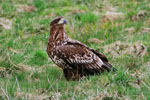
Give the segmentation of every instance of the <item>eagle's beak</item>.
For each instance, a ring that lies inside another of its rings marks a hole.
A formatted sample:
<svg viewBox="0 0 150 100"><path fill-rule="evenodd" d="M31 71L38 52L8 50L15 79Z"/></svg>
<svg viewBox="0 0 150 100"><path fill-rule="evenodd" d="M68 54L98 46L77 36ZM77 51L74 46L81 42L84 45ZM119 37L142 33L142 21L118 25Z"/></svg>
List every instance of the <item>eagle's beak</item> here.
<svg viewBox="0 0 150 100"><path fill-rule="evenodd" d="M63 18L57 23L60 24L67 24L67 21Z"/></svg>
<svg viewBox="0 0 150 100"><path fill-rule="evenodd" d="M64 18L64 24L67 24L67 22Z"/></svg>

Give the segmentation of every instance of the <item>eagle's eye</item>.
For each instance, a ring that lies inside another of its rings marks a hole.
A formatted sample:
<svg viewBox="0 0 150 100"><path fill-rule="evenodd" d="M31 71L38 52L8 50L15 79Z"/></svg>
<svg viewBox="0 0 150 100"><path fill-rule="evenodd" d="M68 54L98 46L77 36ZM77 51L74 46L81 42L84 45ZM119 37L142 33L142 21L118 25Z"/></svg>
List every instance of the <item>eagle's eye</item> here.
<svg viewBox="0 0 150 100"><path fill-rule="evenodd" d="M53 26L58 25L67 24L67 21L62 17L59 17L55 18L55 19L51 21L50 25Z"/></svg>

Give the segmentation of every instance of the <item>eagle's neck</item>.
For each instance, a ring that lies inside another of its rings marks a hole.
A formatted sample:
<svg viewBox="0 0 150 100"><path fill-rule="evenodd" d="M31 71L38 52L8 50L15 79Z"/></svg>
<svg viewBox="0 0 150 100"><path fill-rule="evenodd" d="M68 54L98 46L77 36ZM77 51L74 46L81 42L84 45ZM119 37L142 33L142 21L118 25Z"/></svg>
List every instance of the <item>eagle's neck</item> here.
<svg viewBox="0 0 150 100"><path fill-rule="evenodd" d="M51 27L50 30L50 35L49 42L59 42L60 43L66 40L67 38L67 36L63 26L59 27Z"/></svg>

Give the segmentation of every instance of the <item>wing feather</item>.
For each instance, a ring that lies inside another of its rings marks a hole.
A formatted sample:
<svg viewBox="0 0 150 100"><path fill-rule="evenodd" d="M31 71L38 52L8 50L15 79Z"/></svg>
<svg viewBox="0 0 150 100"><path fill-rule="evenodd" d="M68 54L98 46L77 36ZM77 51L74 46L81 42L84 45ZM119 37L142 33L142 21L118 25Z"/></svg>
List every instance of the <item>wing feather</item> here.
<svg viewBox="0 0 150 100"><path fill-rule="evenodd" d="M93 53L93 49L89 49L87 46L83 45L79 42L73 41L74 42L70 41L68 42L63 45L58 46L56 50L57 51L57 55L58 55L62 58L60 59L64 59L69 65L77 66L81 66L86 68L89 69L94 70L92 69L96 70L100 70L103 71L108 69L103 61L102 58L105 58L104 61L108 61L106 57L103 56L99 57L96 53L95 55L95 50Z"/></svg>
<svg viewBox="0 0 150 100"><path fill-rule="evenodd" d="M67 41L69 44L77 44L83 46L84 46L90 50L103 60L103 61L108 62L108 60L106 56L100 53L96 50L89 48L84 44L79 41L70 39L69 37Z"/></svg>

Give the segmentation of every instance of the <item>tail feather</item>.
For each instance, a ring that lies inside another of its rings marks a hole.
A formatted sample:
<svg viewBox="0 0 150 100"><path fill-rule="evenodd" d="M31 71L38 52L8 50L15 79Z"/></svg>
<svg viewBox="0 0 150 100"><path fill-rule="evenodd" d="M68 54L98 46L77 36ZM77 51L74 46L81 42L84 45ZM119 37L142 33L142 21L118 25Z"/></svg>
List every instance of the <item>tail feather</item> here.
<svg viewBox="0 0 150 100"><path fill-rule="evenodd" d="M112 66L112 65L107 62L105 62L104 65L101 66L106 69L108 72L111 71L116 72L118 70Z"/></svg>

